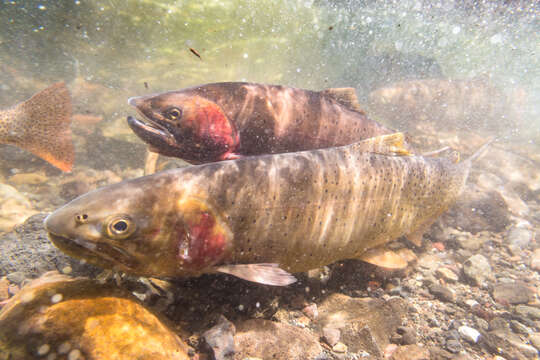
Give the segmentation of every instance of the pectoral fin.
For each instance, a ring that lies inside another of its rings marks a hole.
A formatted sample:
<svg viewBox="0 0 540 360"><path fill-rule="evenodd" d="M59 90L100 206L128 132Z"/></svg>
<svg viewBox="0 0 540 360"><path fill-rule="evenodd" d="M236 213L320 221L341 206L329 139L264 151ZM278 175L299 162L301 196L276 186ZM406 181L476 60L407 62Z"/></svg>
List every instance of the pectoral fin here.
<svg viewBox="0 0 540 360"><path fill-rule="evenodd" d="M402 269L407 266L407 262L401 256L394 252L383 248L375 248L369 250L361 255L360 260L367 262L374 265L390 269Z"/></svg>
<svg viewBox="0 0 540 360"><path fill-rule="evenodd" d="M423 232L418 231L414 233L412 233L406 236L409 241L413 244L418 247L422 247Z"/></svg>
<svg viewBox="0 0 540 360"><path fill-rule="evenodd" d="M297 279L292 275L279 267L278 264L272 263L263 263L259 264L248 264L228 265L216 266L215 271L232 275L242 279L266 285L281 286L285 286L294 283Z"/></svg>
<svg viewBox="0 0 540 360"><path fill-rule="evenodd" d="M367 139L359 142L354 145L359 151L365 152L369 152L387 155L391 155L406 156L411 155L409 151L405 147L405 137L403 133L399 132L391 134L378 136Z"/></svg>
<svg viewBox="0 0 540 360"><path fill-rule="evenodd" d="M242 158L243 156L239 154L233 153L227 153L221 158L224 160L233 160Z"/></svg>

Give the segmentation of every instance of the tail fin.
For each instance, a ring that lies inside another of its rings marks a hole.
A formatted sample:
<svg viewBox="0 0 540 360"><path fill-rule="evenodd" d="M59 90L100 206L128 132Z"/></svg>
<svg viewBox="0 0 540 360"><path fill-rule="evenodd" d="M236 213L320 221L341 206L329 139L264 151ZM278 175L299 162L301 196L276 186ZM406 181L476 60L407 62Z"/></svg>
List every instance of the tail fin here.
<svg viewBox="0 0 540 360"><path fill-rule="evenodd" d="M74 151L70 129L72 110L71 98L68 90L63 82L59 82L34 95L28 100L18 105L16 110L20 110L23 115L21 118L24 123L19 125L25 128L25 137L19 141L16 145L31 152L47 161L53 165L66 172L71 171L74 160Z"/></svg>

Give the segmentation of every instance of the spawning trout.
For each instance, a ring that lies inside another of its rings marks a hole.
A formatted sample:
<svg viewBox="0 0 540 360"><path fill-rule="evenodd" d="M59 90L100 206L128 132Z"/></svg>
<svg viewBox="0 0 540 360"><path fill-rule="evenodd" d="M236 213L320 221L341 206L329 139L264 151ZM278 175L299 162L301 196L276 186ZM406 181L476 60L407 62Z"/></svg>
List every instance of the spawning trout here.
<svg viewBox="0 0 540 360"><path fill-rule="evenodd" d="M479 78L467 80L447 79L433 79L407 80L388 85L371 92L369 96L369 108L373 113L382 118L399 122L401 126L406 126L413 129L419 124L433 123L439 130L458 129L482 129L494 132L516 126L527 103L526 96L522 91L514 90L508 96L500 89L485 79Z"/></svg>
<svg viewBox="0 0 540 360"><path fill-rule="evenodd" d="M139 137L150 145L150 150L166 156L178 157L190 163L197 164L237 158L242 156L301 151L349 144L367 138L390 133L389 129L368 118L360 108L353 88L330 89L318 92L282 86L235 82L226 82L202 85L181 90L131 98L127 101L144 117L144 122L130 116L127 123Z"/></svg>
<svg viewBox="0 0 540 360"><path fill-rule="evenodd" d="M356 258L395 269L407 264L383 249L383 245L403 235L417 237L458 198L464 187L471 165L471 158L458 164L451 159L408 155L402 148L403 135L399 133L384 136L341 147L300 152L252 157L174 169L104 187L77 198L48 216L45 226L53 243L66 253L102 267L153 277L182 277L218 272L228 273L247 280L270 285L286 285L296 280L289 273L305 271L344 259Z"/></svg>
<svg viewBox="0 0 540 360"><path fill-rule="evenodd" d="M65 172L71 171L74 159L74 150L71 138L71 123L72 107L71 98L68 90L63 82L59 82L34 95L29 99L8 109L0 110L0 143L14 145L26 150L40 157Z"/></svg>

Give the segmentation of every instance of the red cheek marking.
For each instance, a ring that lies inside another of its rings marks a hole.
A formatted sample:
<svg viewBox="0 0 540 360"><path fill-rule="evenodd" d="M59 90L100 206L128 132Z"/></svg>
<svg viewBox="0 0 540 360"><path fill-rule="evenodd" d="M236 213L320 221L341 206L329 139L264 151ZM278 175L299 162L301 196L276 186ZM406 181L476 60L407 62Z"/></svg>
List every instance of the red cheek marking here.
<svg viewBox="0 0 540 360"><path fill-rule="evenodd" d="M219 233L215 233L214 228L216 224L214 217L207 212L203 212L196 218L197 220L187 224L189 230L180 232L178 242L178 258L182 261L184 268L195 269L201 269L213 264L221 258L225 250L226 240L224 234Z"/></svg>
<svg viewBox="0 0 540 360"><path fill-rule="evenodd" d="M238 135L228 119L223 113L220 107L214 104L209 104L200 108L197 114L197 121L199 125L199 129L198 134L201 139L210 139L213 143L221 145L230 150L234 150L234 149L238 143Z"/></svg>

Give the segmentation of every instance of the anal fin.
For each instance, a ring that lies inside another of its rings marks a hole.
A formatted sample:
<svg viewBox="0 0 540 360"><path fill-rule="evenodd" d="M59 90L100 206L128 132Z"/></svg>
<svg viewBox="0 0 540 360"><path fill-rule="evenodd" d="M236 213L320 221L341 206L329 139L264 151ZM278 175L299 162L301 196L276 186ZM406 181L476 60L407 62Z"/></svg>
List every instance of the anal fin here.
<svg viewBox="0 0 540 360"><path fill-rule="evenodd" d="M150 175L155 173L157 168L157 164L159 156L159 154L153 147L149 147L147 150L146 158L145 160L144 175Z"/></svg>
<svg viewBox="0 0 540 360"><path fill-rule="evenodd" d="M279 265L274 263L261 263L259 264L248 264L226 265L218 266L214 268L215 271L232 275L242 279L261 284L277 286L285 286L294 283L297 279L292 275L279 267Z"/></svg>
<svg viewBox="0 0 540 360"><path fill-rule="evenodd" d="M407 265L407 261L402 257L398 254L392 251L382 247L371 249L362 254L359 259L374 265L390 269L404 269Z"/></svg>

